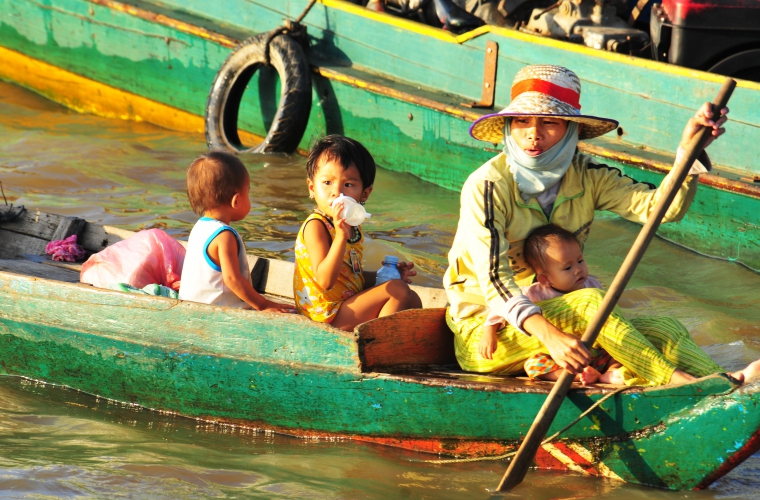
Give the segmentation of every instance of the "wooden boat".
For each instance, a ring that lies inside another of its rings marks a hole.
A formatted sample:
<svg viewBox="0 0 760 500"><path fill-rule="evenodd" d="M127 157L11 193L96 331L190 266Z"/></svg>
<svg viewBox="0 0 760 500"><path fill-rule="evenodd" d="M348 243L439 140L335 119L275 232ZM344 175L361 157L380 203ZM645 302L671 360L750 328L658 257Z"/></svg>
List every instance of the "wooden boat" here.
<svg viewBox="0 0 760 500"><path fill-rule="evenodd" d="M720 76L597 50L487 25L459 36L407 20L372 12L341 0L320 0L303 19L310 42L306 55L312 68L313 101L310 117L299 147L306 148L311 137L325 133L344 133L365 143L383 167L409 173L457 191L468 174L498 150L469 138L467 124L490 110L462 106L480 100L485 83L495 90L495 110L507 105L512 77L521 66L531 63L555 63L572 67L583 80L583 112L593 115L616 117L622 123L616 134L581 144L580 148L641 181L658 183L669 166L684 123L701 102L713 98L722 80ZM215 74L237 43L253 34L267 32L300 15L309 0L229 0L222 3L205 0L52 0L42 3L31 0L0 0L0 78L17 82L71 108L112 117L147 121L169 128L202 134L204 109ZM760 142L760 84L741 80L732 98L729 135L709 149L720 169L701 177L704 186L683 222L662 227L661 235L706 254L743 263L760 270L760 166L755 149ZM239 125L254 135L263 136L274 118L276 89L255 77L249 87L263 90L240 111ZM484 82L482 75L488 44L497 43L498 55L494 82Z"/></svg>
<svg viewBox="0 0 760 500"><path fill-rule="evenodd" d="M246 426L315 439L341 439L377 443L420 452L459 456L495 456L517 448L552 385L514 378L463 373L455 367L452 337L444 323L442 290L419 289L428 309L409 311L364 323L349 333L293 315L260 313L102 289L79 283L79 264L55 263L40 255L49 239L74 235L92 253L132 233L75 219L28 210L17 221L0 224L0 372L72 387L102 397L218 423ZM739 386L718 374L686 385L650 389L630 388L602 402L557 439L542 446L535 460L536 466L672 489L705 488L760 448L760 381ZM259 290L282 299L292 297L292 264L274 261L254 266L253 278ZM565 427L602 398L614 392L611 386L572 389L549 433Z"/></svg>

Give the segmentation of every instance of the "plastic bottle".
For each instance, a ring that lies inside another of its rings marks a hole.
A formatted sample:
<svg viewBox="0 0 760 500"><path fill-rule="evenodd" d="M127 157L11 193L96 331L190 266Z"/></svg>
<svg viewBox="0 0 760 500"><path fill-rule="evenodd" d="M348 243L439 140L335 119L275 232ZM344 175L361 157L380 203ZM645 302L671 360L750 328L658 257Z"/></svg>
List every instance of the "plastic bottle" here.
<svg viewBox="0 0 760 500"><path fill-rule="evenodd" d="M362 224L366 218L370 218L371 214L367 213L363 206L350 197L346 196L341 193L332 203L331 206L339 202L344 202L344 208L340 215L350 226L358 226Z"/></svg>
<svg viewBox="0 0 760 500"><path fill-rule="evenodd" d="M384 282L394 279L401 279L400 273L397 267L398 261L398 257L386 255L383 262L383 266L376 272L376 286Z"/></svg>

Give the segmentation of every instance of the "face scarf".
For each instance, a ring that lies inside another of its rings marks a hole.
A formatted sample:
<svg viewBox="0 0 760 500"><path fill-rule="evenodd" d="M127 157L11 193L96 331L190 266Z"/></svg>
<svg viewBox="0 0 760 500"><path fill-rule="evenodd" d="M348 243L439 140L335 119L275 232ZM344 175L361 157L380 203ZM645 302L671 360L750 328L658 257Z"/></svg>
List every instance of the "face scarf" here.
<svg viewBox="0 0 760 500"><path fill-rule="evenodd" d="M549 189L557 184L569 168L576 150L579 138L577 122L567 120L567 129L562 139L548 150L537 156L530 156L519 147L511 135L511 120L507 119L504 126L505 142L504 152L507 156L507 162L522 194L529 195L537 195Z"/></svg>

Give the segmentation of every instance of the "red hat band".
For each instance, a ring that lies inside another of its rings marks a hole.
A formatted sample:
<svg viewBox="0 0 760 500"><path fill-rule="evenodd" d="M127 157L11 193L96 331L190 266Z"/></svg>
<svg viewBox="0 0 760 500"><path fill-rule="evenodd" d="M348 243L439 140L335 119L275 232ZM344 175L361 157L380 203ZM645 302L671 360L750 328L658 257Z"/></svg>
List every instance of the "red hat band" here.
<svg viewBox="0 0 760 500"><path fill-rule="evenodd" d="M581 109L580 101L580 93L568 88L540 79L527 79L516 83L512 86L511 95L512 100L522 93L531 91L543 93L555 98L579 110Z"/></svg>

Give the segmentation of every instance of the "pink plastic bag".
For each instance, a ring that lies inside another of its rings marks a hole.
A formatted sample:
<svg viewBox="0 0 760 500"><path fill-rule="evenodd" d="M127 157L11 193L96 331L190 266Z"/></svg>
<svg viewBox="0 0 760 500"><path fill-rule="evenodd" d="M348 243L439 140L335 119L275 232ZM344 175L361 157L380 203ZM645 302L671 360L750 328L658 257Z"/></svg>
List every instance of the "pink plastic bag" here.
<svg viewBox="0 0 760 500"><path fill-rule="evenodd" d="M98 287L105 288L117 283L126 283L138 289L150 284L160 284L178 291L180 284L180 279L186 251L179 242L159 229L151 229L138 232L133 236L110 246L98 253L93 255L83 264L80 279L81 283L88 283Z"/></svg>
<svg viewBox="0 0 760 500"><path fill-rule="evenodd" d="M47 254L51 255L53 261L58 261L75 262L78 260L83 259L86 253L83 247L77 244L77 235L75 234L63 240L55 240L48 243L45 250Z"/></svg>

